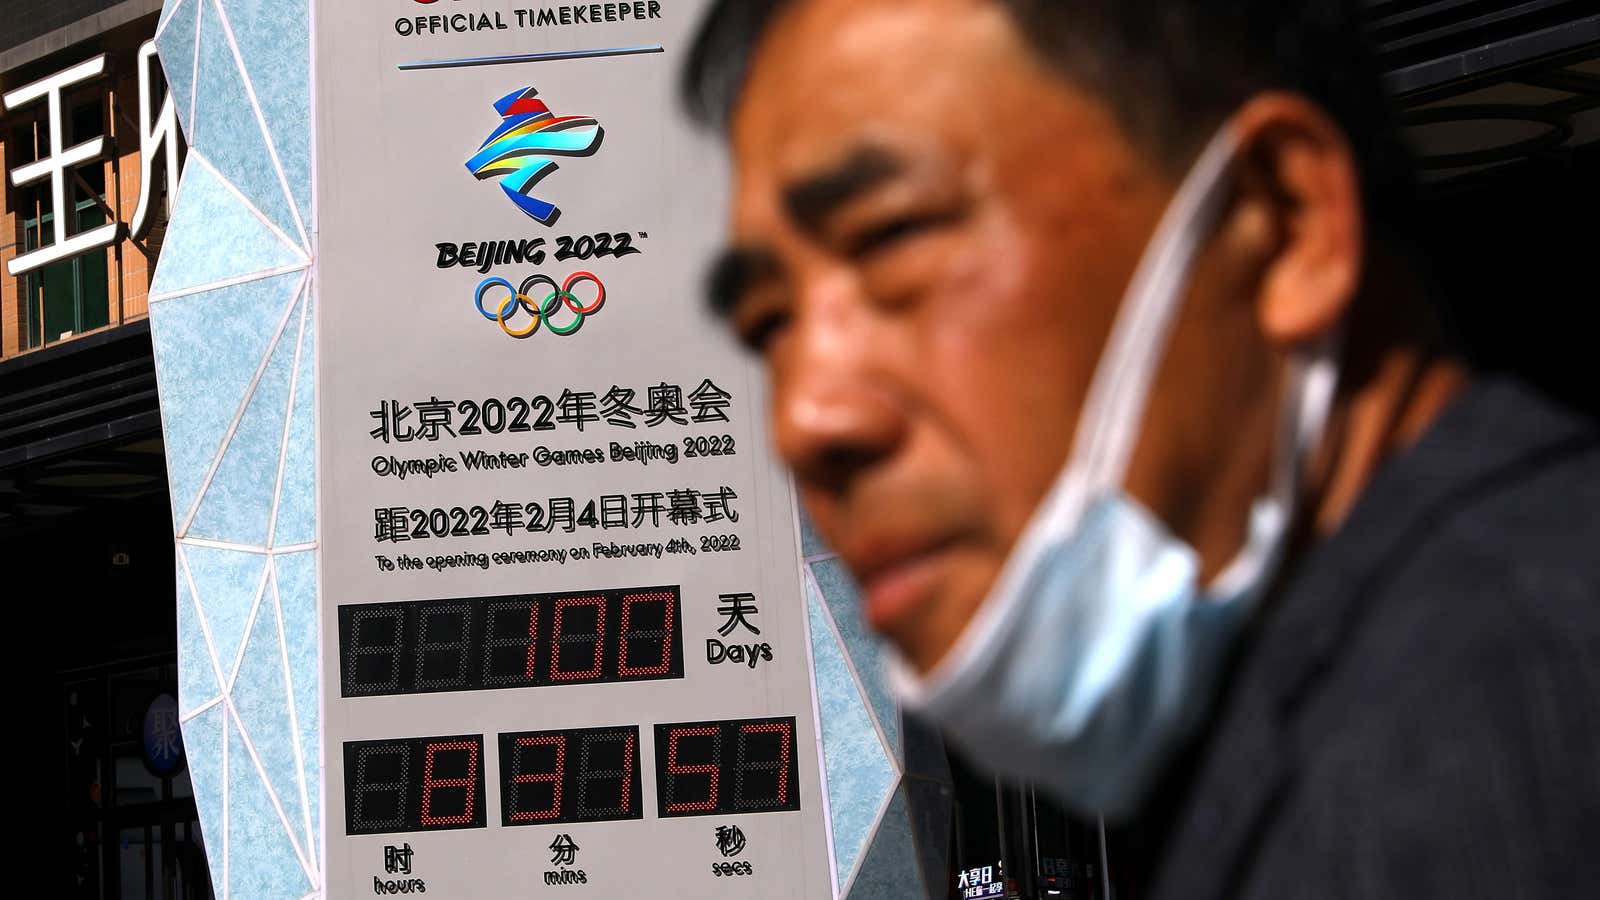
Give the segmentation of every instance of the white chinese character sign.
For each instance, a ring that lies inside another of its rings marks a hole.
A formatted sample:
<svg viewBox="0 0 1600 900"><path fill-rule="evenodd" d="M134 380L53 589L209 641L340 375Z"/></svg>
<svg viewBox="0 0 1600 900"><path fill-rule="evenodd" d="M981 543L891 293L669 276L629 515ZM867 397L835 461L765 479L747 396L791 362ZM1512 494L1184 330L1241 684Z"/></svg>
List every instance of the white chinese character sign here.
<svg viewBox="0 0 1600 900"><path fill-rule="evenodd" d="M799 530L790 484L767 450L760 374L710 324L697 291L722 218L723 168L715 136L697 133L680 115L672 87L706 0L670 0L526 8L503 2L168 0L156 38L171 94L143 123L148 147L174 144L175 116L191 148L151 297L179 564L180 696L146 734L159 748L164 721L180 721L218 897L349 898L424 891L468 900L550 890L689 898L715 893L806 900L942 896L950 813L907 780L903 731L838 561ZM24 177L44 179L99 147L61 147ZM33 88L44 103L66 84Z"/></svg>
<svg viewBox="0 0 1600 900"><path fill-rule="evenodd" d="M102 54L0 95L0 109L9 112L36 104L44 107L45 148L40 158L12 169L8 176L14 188L48 182L50 211L69 208L70 184L79 168L100 163L106 154L107 139L99 135L67 148L63 93L105 77L107 73L107 57ZM136 209L127 231L136 239L144 238L153 223L156 161L165 159L166 184L169 189L178 184L177 114L170 95L157 105L154 98L152 71L156 56L155 43L149 40L138 50L140 185ZM15 256L7 265L8 275L20 276L91 251L112 245L123 233L123 224L111 222L81 230L72 230L70 216L54 215L49 240L41 240L38 248Z"/></svg>

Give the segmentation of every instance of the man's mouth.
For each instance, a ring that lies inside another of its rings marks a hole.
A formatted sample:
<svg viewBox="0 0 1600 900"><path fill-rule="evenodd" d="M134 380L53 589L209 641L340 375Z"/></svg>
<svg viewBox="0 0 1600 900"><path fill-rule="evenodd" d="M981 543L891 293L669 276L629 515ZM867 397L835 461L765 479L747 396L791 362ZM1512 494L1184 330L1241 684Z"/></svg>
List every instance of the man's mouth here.
<svg viewBox="0 0 1600 900"><path fill-rule="evenodd" d="M886 540L863 545L866 549L858 553L845 553L845 559L856 576L862 590L864 615L869 626L881 633L892 635L902 631L911 618L924 610L928 601L944 582L946 576L945 567L955 543L953 539Z"/></svg>

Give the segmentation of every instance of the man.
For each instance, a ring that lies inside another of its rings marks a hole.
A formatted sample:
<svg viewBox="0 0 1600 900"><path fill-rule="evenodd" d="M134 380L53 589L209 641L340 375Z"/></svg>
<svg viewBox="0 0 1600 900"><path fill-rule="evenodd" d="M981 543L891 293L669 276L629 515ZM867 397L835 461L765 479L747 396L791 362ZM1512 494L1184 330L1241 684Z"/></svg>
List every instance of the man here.
<svg viewBox="0 0 1600 900"><path fill-rule="evenodd" d="M981 764L1052 791L1080 813L1117 823L1112 870L1126 897L1577 897L1600 885L1600 431L1511 380L1477 380L1447 350L1406 250L1406 157L1395 148L1352 1L1211 3L1177 0L722 0L707 20L686 78L692 102L727 131L737 166L731 249L714 272L712 302L771 375L773 432L816 525L861 581L865 616L899 656L897 690Z"/></svg>

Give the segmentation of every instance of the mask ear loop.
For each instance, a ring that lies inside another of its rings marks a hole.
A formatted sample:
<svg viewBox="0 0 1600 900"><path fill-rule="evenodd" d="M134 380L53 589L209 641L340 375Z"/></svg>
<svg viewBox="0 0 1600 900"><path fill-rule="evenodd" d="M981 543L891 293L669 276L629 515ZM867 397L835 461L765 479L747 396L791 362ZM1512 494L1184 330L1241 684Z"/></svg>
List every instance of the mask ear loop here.
<svg viewBox="0 0 1600 900"><path fill-rule="evenodd" d="M1109 338L1079 420L1068 470L1081 472L1083 503L1122 486L1138 439L1153 382L1163 359L1180 310L1196 257L1213 232L1234 192L1231 170L1239 145L1232 127L1225 125L1205 148L1171 202L1149 244L1153 251L1142 260L1129 285L1123 307Z"/></svg>
<svg viewBox="0 0 1600 900"><path fill-rule="evenodd" d="M1338 355L1343 335L1336 331L1308 348L1296 351L1289 363L1278 419L1272 472L1267 493L1252 506L1245 544L1234 558L1206 589L1211 598L1255 600L1251 589L1264 583L1263 573L1279 566L1288 541L1284 540L1297 512L1299 489L1307 460L1321 445L1338 386Z"/></svg>
<svg viewBox="0 0 1600 900"><path fill-rule="evenodd" d="M1013 549L989 593L945 657L927 677L919 677L890 647L886 667L892 687L905 705L918 708L979 659L1014 614L1036 560L1078 528L1090 501L1107 490L1121 485L1157 366L1162 359L1195 257L1220 217L1234 186L1229 172L1239 144L1231 126L1224 125L1203 151L1168 206L1130 283L1079 419L1072 454Z"/></svg>

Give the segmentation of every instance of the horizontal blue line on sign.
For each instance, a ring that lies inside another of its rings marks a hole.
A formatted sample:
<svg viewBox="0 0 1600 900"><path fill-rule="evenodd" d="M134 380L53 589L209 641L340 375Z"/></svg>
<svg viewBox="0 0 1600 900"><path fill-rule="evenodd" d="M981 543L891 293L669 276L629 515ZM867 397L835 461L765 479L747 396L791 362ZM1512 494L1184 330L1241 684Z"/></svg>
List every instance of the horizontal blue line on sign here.
<svg viewBox="0 0 1600 900"><path fill-rule="evenodd" d="M500 65L560 60L637 55L663 52L663 47L657 44L624 47L561 51L497 56L432 60L402 63L397 67L401 70L415 70Z"/></svg>

